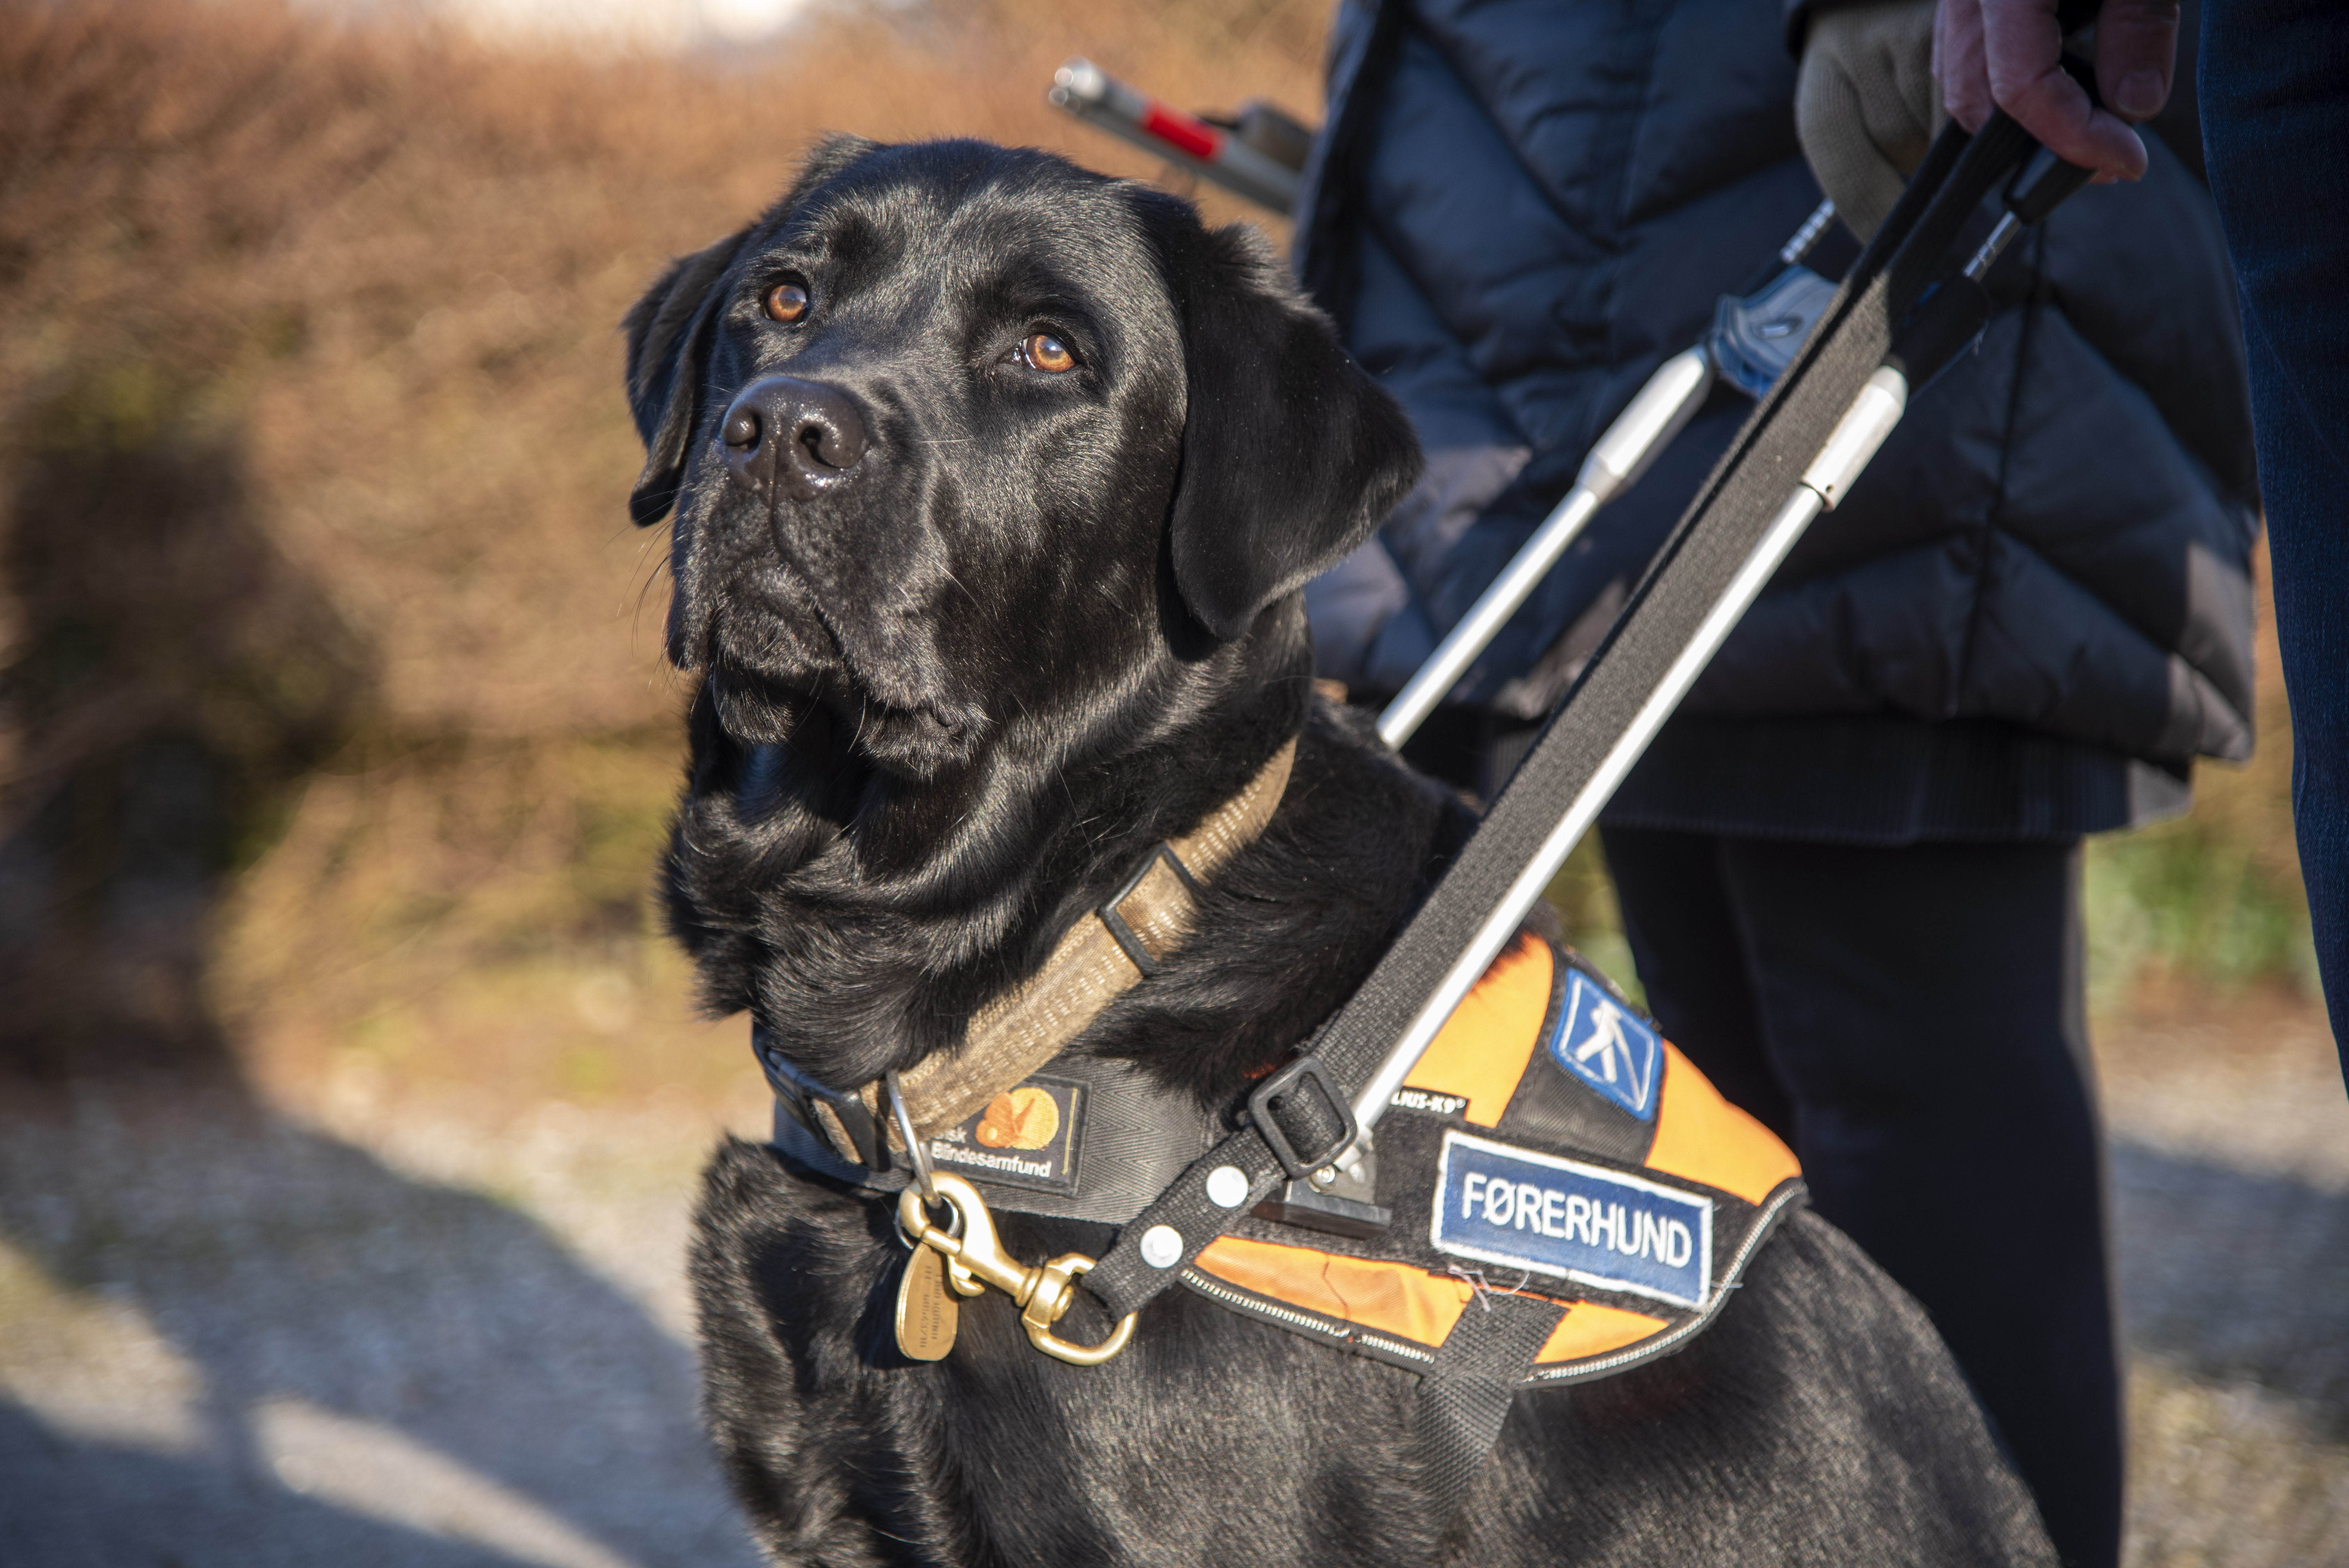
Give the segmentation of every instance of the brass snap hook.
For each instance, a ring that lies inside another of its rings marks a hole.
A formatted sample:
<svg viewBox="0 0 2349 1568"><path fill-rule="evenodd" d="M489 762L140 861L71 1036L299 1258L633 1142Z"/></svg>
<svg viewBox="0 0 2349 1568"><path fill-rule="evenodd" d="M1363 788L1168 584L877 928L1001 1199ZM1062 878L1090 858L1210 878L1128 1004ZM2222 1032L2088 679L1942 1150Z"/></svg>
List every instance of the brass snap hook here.
<svg viewBox="0 0 2349 1568"><path fill-rule="evenodd" d="M1131 1340L1138 1314L1128 1314L1102 1343L1089 1346L1068 1342L1049 1332L1074 1301L1074 1279L1094 1266L1094 1260L1073 1253L1030 1268L1005 1253L982 1198L968 1181L950 1173L933 1176L933 1191L961 1223L958 1236L931 1222L921 1191L910 1185L898 1196L897 1221L901 1233L945 1256L954 1288L964 1295L978 1295L986 1284L1002 1290L1020 1305L1022 1325L1031 1343L1041 1352L1072 1365L1095 1366L1116 1357Z"/></svg>
<svg viewBox="0 0 2349 1568"><path fill-rule="evenodd" d="M1090 1367L1103 1364L1120 1354L1131 1340L1139 1313L1125 1315L1102 1342L1090 1346L1074 1344L1048 1332L1074 1299L1074 1277L1091 1270L1095 1260L1071 1253L1052 1261L1042 1267L1040 1285L1022 1312L1022 1324L1032 1345L1043 1353L1072 1365ZM1053 1303L1048 1313L1040 1310L1048 1301Z"/></svg>

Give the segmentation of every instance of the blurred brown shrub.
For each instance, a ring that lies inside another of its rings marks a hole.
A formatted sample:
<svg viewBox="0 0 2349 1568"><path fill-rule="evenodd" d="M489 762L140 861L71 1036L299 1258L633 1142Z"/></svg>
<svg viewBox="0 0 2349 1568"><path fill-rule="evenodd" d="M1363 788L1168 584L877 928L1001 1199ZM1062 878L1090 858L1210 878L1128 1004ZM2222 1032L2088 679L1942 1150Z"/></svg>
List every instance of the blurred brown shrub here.
<svg viewBox="0 0 2349 1568"><path fill-rule="evenodd" d="M701 1071L674 957L648 936L643 899L675 775L677 686L657 662L659 540L631 531L622 504L639 457L620 397L618 316L666 259L721 233L769 201L813 137L836 129L889 139L960 133L1044 146L1140 178L1165 171L1043 103L1052 67L1080 51L1179 104L1224 107L1259 95L1316 119L1325 0L1157 0L1120 7L1030 0L822 17L758 54L607 59L494 46L431 27L346 25L259 0L0 0L0 1059L55 1071L123 1056L362 1060L390 1078L552 1079L567 1093L619 1092ZM2287 820L2289 747L2271 678L2261 757L2245 774L2207 769L2196 817L2092 857L2092 907L2111 975L2151 968L2244 980L2295 965L2306 951ZM1612 923L1595 862L1564 892L1586 929ZM1251 215L1209 191L1211 217Z"/></svg>
<svg viewBox="0 0 2349 1568"><path fill-rule="evenodd" d="M1080 51L1182 103L1219 106L1258 95L1317 112L1320 0L1195 0L1115 9L1037 0L816 20L760 53L731 58L602 57L489 46L445 29L344 24L262 3L0 0L0 983L17 1020L0 1028L0 1057L60 1068L127 1050L199 1055L229 1033L457 1062L490 1034L526 1034L565 1060L590 1047L619 1064L569 1076L618 1086L634 1041L678 1020L672 963L644 941L643 896L675 772L677 688L657 662L658 542L632 532L622 504L640 456L620 397L618 316L668 255L698 246L766 203L814 136L836 129L888 139L958 133L1052 147L1095 166L1147 177L1162 170L1043 103L1052 67Z"/></svg>

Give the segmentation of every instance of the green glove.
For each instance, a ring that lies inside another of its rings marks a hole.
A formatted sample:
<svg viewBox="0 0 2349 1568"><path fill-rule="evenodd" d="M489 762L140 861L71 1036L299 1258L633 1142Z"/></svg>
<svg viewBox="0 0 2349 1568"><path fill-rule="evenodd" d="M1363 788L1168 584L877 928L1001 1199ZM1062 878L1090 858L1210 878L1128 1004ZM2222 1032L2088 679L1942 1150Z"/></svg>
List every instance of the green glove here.
<svg viewBox="0 0 2349 1568"><path fill-rule="evenodd" d="M1799 71L1795 106L1797 136L1816 179L1847 225L1865 242L1888 215L1947 115L1931 69L1936 0L1877 0L1873 3L1822 11L1811 19Z"/></svg>

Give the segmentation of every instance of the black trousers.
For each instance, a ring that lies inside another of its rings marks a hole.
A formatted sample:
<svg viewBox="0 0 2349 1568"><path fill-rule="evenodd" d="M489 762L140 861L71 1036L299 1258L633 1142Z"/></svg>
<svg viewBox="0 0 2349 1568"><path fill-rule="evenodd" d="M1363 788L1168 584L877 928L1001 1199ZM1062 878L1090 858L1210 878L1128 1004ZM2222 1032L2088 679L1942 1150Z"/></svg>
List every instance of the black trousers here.
<svg viewBox="0 0 2349 1568"><path fill-rule="evenodd" d="M1817 1211L1845 1230L1927 1309L1992 1415L2065 1562L2106 1568L2118 1561L2122 1482L2122 1417L2101 1134L2086 1058L2078 845L1939 844L1872 849L1651 830L1607 830L1602 838L1640 975L1662 1030L1733 1100L1775 1129L1800 1156Z"/></svg>

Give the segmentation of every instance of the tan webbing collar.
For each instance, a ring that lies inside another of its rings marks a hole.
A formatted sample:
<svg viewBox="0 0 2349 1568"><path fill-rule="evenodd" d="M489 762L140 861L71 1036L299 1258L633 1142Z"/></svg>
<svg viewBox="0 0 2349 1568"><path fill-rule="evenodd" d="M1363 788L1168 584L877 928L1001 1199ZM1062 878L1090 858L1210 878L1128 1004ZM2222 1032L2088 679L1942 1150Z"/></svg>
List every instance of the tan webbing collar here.
<svg viewBox="0 0 2349 1568"><path fill-rule="evenodd" d="M1197 891L1264 830L1282 798L1293 766L1297 742L1291 737L1241 791L1208 816L1192 833L1160 844L1124 889L1066 932L1038 975L972 1015L960 1052L938 1052L900 1075L900 1085L919 1137L926 1140L987 1109L993 1099L1040 1068L1117 997L1151 974L1188 939L1198 914ZM903 1147L877 1082L856 1091L889 1147ZM862 1163L833 1108L818 1100L812 1105L827 1140L846 1160Z"/></svg>

